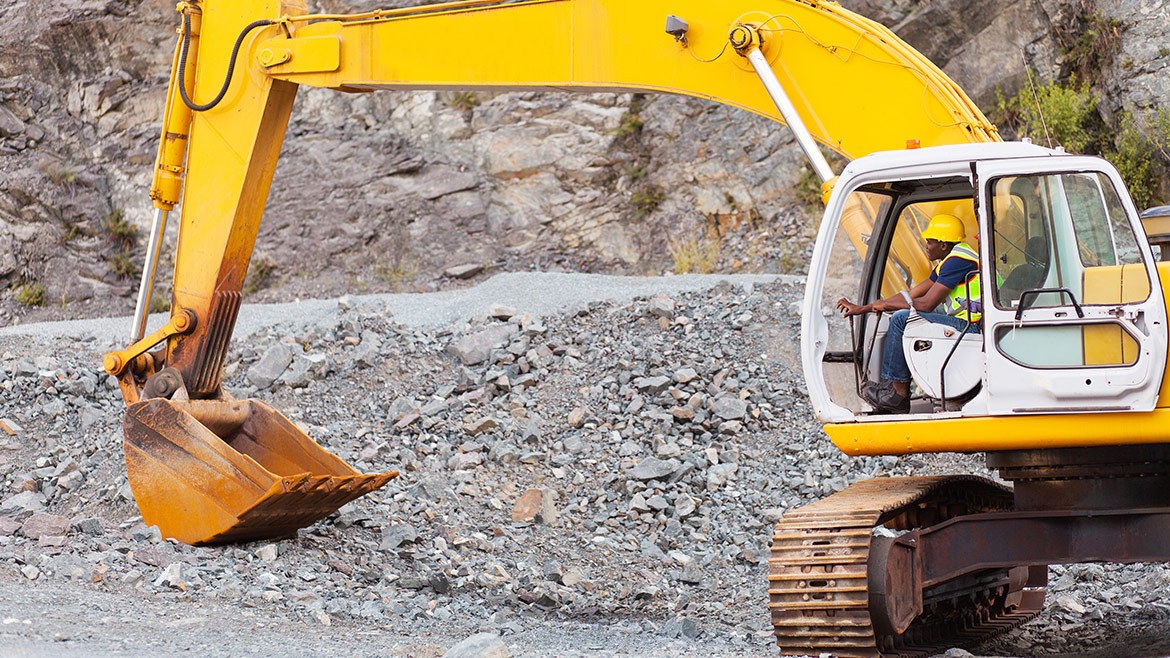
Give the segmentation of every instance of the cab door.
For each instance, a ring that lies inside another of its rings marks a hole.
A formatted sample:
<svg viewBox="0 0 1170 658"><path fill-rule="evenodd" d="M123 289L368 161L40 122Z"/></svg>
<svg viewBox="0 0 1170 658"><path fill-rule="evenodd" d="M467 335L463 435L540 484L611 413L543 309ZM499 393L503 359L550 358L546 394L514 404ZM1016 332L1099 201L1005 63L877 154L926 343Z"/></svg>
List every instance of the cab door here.
<svg viewBox="0 0 1170 658"><path fill-rule="evenodd" d="M1087 411L1147 411L1154 408L1166 362L1166 309L1152 256L1131 201L1116 170L1098 158L1054 157L976 163L981 233L982 270L988 411L995 415Z"/></svg>

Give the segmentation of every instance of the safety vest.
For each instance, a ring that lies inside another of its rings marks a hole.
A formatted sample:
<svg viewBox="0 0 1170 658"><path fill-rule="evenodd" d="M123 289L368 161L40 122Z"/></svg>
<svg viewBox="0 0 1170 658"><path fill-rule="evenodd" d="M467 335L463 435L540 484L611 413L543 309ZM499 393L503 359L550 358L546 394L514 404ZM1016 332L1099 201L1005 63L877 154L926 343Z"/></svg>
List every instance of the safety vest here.
<svg viewBox="0 0 1170 658"><path fill-rule="evenodd" d="M978 322L982 316L980 277L977 271L966 283L961 282L954 287L943 301L945 314L973 322ZM958 258L974 262L978 267L979 261L978 253L970 246L965 243L961 242L954 246L950 252L935 268L936 279L944 263L951 258Z"/></svg>

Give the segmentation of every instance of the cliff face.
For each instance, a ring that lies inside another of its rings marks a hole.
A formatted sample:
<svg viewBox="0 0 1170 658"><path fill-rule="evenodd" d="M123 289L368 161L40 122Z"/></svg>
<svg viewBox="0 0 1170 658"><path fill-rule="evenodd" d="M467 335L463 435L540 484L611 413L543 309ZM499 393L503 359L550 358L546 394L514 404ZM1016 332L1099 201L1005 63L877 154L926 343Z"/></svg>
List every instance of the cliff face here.
<svg viewBox="0 0 1170 658"><path fill-rule="evenodd" d="M795 191L805 174L803 160L786 131L746 113L691 99L634 95L391 93L352 96L317 90L301 90L256 250L251 299L272 299L391 289L432 289L449 283L442 271L464 263L500 269L554 269L648 273L670 268L668 238L693 238L716 229L725 239L720 265L724 269L800 270L813 222ZM65 0L53 3L18 0L0 6L0 290L0 324L29 318L118 314L130 311L141 249L127 233L136 226L143 235L150 212L146 196L174 37L173 3L163 0ZM1010 94L1026 82L1026 66L1042 81L1058 75L1064 54L1053 27L1067 24L1067 12L1085 11L1087 1L959 0L877 2L857 0L842 4L885 23L943 67L984 109L994 105L997 87ZM1110 0L1090 9L1121 21L1119 54L1106 63L1098 90L1103 111L1150 110L1170 103L1170 53L1164 45L1170 19L1168 0ZM315 10L352 11L371 8L375 2L315 2ZM26 303L34 282L44 289L42 307Z"/></svg>

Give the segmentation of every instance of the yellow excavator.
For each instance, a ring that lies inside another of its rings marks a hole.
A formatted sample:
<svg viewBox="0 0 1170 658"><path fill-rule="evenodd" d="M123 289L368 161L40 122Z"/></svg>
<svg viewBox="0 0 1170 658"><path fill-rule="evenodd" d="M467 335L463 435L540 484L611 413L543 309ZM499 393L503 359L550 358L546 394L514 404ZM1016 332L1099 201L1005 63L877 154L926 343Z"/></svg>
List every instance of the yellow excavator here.
<svg viewBox="0 0 1170 658"><path fill-rule="evenodd" d="M881 25L820 0L472 0L346 15L310 15L301 0L191 0L178 4L181 19L151 195L156 209L130 346L105 357L127 403L124 450L133 493L146 522L184 543L211 544L286 536L386 483L395 473L361 474L320 446L274 409L256 400L233 400L221 386L221 371L241 301L240 293L297 90L302 84L358 93L386 89L641 91L683 94L735 106L787 125L824 183L827 204L809 271L803 314L802 358L811 402L832 441L850 456L979 451L1012 487L970 476L872 479L784 515L774 531L769 573L770 608L778 645L784 654L921 655L1000 631L1041 609L1049 563L1170 560L1170 416L1164 267L1155 262L1136 210L1116 170L1104 161L1025 143L1007 143L958 87L930 62ZM863 385L879 378L890 318L878 313L842 318L832 308L840 295L867 302L911 287L931 272L919 232L939 212L958 217L981 263L983 319L976 332L911 320L902 346L915 383L909 413L882 414L859 395ZM146 317L167 216L182 201L169 322L146 336ZM832 172L821 146L851 161L841 173Z"/></svg>

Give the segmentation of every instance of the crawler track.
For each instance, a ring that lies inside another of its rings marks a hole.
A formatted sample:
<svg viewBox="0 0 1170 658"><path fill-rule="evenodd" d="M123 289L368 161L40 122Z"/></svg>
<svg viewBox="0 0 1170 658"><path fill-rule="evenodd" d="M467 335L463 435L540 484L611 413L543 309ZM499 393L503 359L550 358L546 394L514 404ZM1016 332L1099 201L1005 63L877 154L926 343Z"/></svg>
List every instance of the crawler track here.
<svg viewBox="0 0 1170 658"><path fill-rule="evenodd" d="M784 654L794 655L831 653L843 657L890 655L913 656L933 654L959 644L973 643L992 636L1034 616L1043 605L1043 591L1024 592L1020 573L1004 570L982 572L940 585L924 593L924 611L901 636L883 632L879 621L871 618L868 581L871 542L877 525L896 531L925 527L964 514L1011 509L1012 491L988 480L967 476L868 479L823 500L789 512L775 527L770 563L769 590L771 615L777 642Z"/></svg>

